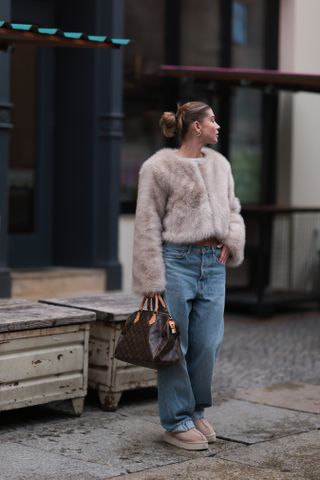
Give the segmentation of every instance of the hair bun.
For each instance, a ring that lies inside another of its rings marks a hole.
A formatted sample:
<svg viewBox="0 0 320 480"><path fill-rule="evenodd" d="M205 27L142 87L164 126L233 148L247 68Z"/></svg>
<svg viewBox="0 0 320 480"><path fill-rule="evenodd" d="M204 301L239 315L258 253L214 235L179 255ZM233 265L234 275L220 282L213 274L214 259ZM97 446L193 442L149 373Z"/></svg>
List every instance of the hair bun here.
<svg viewBox="0 0 320 480"><path fill-rule="evenodd" d="M175 136L177 132L177 121L176 116L174 112L164 112L161 117L160 120L159 124L163 134L168 138L171 138Z"/></svg>
<svg viewBox="0 0 320 480"><path fill-rule="evenodd" d="M159 124L163 134L168 138L176 136L183 140L187 134L193 122L198 121L202 121L206 116L211 107L209 107L206 103L202 102L195 101L193 102L187 102L181 105L178 105L176 115L173 111L168 112L164 112L161 117Z"/></svg>

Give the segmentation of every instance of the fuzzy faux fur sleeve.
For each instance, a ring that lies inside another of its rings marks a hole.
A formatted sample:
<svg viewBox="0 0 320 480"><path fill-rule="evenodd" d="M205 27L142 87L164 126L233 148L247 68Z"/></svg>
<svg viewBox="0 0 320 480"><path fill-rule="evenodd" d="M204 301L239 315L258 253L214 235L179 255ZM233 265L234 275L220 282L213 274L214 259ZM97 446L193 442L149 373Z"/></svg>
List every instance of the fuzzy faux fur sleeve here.
<svg viewBox="0 0 320 480"><path fill-rule="evenodd" d="M242 217L240 214L241 208L239 199L235 196L234 187L234 182L231 170L229 167L228 191L230 214L229 227L227 236L224 239L224 244L229 248L230 252L230 256L226 264L231 267L235 267L239 265L243 262L244 257L245 235L245 225Z"/></svg>
<svg viewBox="0 0 320 480"><path fill-rule="evenodd" d="M155 174L155 165L147 161L140 170L139 174L138 193L135 220L133 249L132 282L133 291L140 294L163 291L165 287L165 269L162 251L162 220L165 210L166 204L165 185L159 183Z"/></svg>

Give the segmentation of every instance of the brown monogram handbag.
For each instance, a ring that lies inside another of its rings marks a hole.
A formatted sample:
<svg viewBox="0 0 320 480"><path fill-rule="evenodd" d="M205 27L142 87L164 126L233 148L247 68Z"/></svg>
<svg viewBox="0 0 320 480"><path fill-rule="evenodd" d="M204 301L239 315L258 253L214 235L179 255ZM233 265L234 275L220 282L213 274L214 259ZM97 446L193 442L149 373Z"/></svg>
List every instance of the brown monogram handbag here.
<svg viewBox="0 0 320 480"><path fill-rule="evenodd" d="M179 328L168 312L166 305L161 295L156 295L152 298L144 297L139 310L130 315L127 319L115 350L115 357L120 360L130 363L154 369L160 369L169 367L180 361L181 355ZM143 309L147 300L147 310Z"/></svg>

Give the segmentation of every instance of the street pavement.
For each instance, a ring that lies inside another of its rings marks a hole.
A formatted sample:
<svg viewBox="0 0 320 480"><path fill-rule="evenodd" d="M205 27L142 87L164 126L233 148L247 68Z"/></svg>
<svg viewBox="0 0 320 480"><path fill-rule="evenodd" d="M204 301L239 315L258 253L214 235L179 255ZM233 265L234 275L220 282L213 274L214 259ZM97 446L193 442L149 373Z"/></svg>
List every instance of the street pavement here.
<svg viewBox="0 0 320 480"><path fill-rule="evenodd" d="M155 388L124 393L116 413L101 411L95 392L90 392L86 401L85 411L81 417L73 417L68 413L43 407L33 407L0 413L0 480L99 480L103 479L152 480L182 479L187 480L320 480L320 312L311 312L284 314L263 320L244 316L226 314L225 341L219 355L214 382L214 406L207 410L207 417L214 425L219 439L205 451L195 453L164 444L161 439L163 431L159 423Z"/></svg>

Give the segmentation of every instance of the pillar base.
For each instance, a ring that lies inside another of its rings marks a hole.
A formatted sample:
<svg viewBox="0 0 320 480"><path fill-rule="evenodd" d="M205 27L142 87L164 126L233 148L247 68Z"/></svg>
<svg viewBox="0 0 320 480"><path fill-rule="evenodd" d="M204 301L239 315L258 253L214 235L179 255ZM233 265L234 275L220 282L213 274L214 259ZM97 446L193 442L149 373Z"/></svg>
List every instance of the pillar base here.
<svg viewBox="0 0 320 480"><path fill-rule="evenodd" d="M0 298L10 298L11 296L11 274L9 269L0 269Z"/></svg>
<svg viewBox="0 0 320 480"><path fill-rule="evenodd" d="M109 262L111 263L103 266L105 268L107 276L106 285L106 290L120 290L122 287L122 268L120 262L115 262L113 263Z"/></svg>

